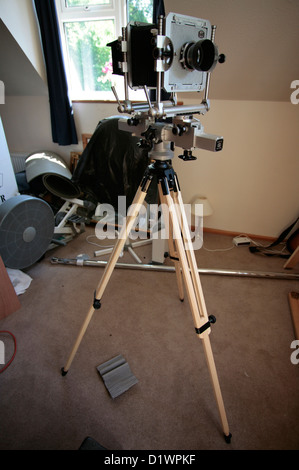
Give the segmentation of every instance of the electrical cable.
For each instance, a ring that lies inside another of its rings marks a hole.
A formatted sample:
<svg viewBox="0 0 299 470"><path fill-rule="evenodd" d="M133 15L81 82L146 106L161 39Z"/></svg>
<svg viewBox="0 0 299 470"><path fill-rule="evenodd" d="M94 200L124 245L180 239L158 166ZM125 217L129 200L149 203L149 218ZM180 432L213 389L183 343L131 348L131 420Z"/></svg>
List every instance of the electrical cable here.
<svg viewBox="0 0 299 470"><path fill-rule="evenodd" d="M93 242L90 241L90 238L95 238L100 239L95 235L90 235L86 237L86 240L88 244L94 245L98 247L107 249L108 248L112 248L115 246L113 245L109 245L101 244ZM118 234L117 230L116 233L117 234Z"/></svg>
<svg viewBox="0 0 299 470"><path fill-rule="evenodd" d="M203 250L204 250L208 252L222 252L229 251L235 248L235 245L232 244L230 247L226 248L222 248L210 249L205 246L203 238L199 236L200 241L201 239L202 245Z"/></svg>
<svg viewBox="0 0 299 470"><path fill-rule="evenodd" d="M0 334L6 334L10 335L13 339L14 343L14 352L11 358L8 362L4 367L0 369L0 373L4 372L9 366L13 361L15 357L17 349L17 342L15 337L11 332L7 331L0 331Z"/></svg>
<svg viewBox="0 0 299 470"><path fill-rule="evenodd" d="M271 249L271 245L264 245L264 244L253 239L249 236L246 234L240 234L237 236L241 237L245 237L249 239L252 244L259 248L261 248L267 250L267 253L275 255L282 255L286 254L287 256L287 245L286 241L282 241L278 244L277 245L278 249L277 250L273 249ZM281 247L280 249L278 248Z"/></svg>

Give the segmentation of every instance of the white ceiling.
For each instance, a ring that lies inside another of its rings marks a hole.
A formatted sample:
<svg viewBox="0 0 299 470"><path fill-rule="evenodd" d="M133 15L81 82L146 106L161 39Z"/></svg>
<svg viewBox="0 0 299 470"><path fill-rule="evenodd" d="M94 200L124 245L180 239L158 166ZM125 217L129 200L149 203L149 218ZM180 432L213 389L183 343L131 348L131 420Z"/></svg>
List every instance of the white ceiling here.
<svg viewBox="0 0 299 470"><path fill-rule="evenodd" d="M211 81L210 97L216 99L239 100L289 101L291 92L290 85L293 80L299 80L299 0L164 0L166 15L170 12L174 12L209 20L213 24L217 25L216 42L220 51L226 54L226 62L222 65L218 65L212 74Z"/></svg>
<svg viewBox="0 0 299 470"><path fill-rule="evenodd" d="M0 80L4 81L5 89L5 95L8 96L12 95L19 96L42 96L48 94L47 86L38 73L28 58L3 22L4 21L0 20Z"/></svg>

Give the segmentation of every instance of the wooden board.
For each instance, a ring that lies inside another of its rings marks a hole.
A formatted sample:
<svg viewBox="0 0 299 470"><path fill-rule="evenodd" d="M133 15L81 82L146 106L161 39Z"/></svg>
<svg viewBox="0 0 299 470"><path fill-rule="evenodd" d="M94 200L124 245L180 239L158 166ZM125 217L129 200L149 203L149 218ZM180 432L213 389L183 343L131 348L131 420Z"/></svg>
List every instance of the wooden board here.
<svg viewBox="0 0 299 470"><path fill-rule="evenodd" d="M4 318L18 310L21 306L20 302L13 286L7 272L1 257L0 258L0 320Z"/></svg>
<svg viewBox="0 0 299 470"><path fill-rule="evenodd" d="M291 312L293 323L295 334L295 339L299 341L299 293L295 292L290 292L288 295Z"/></svg>
<svg viewBox="0 0 299 470"><path fill-rule="evenodd" d="M297 246L297 247L290 257L284 265L284 269L293 268L299 263L299 246Z"/></svg>

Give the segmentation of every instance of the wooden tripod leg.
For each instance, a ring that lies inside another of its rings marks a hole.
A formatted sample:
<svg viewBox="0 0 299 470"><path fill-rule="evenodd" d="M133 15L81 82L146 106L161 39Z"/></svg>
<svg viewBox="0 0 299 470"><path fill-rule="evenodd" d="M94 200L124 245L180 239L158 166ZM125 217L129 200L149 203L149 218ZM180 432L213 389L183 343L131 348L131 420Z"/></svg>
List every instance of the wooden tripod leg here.
<svg viewBox="0 0 299 470"><path fill-rule="evenodd" d="M75 342L65 367L61 368L62 375L66 375L70 367L72 362L95 311L100 308L100 301L114 269L117 261L123 249L130 232L137 217L140 211L146 195L146 191L144 192L140 187L137 192L127 216L125 225L122 228L117 242L114 247L101 279L95 292L94 300L88 311L87 315L83 323L77 338Z"/></svg>
<svg viewBox="0 0 299 470"><path fill-rule="evenodd" d="M231 437L218 378L209 338L210 328L210 323L207 314L204 299L197 268L196 267L197 276L194 272L195 256L191 245L186 251L182 235L188 237L188 232L184 222L185 214L184 208L180 205L179 212L171 196L168 194L163 197L167 203L171 220L172 221L174 237L178 252L186 288L196 331L198 337L202 339L206 358L214 391L215 396L226 442L230 442ZM181 227L179 221L183 222ZM187 251L191 252L187 256Z"/></svg>
<svg viewBox="0 0 299 470"><path fill-rule="evenodd" d="M179 260L174 259L174 262L176 275L179 297L181 301L184 301L184 294L183 281L181 267ZM169 248L170 254L173 258L177 258L177 254L172 247L171 249L170 246L173 242L172 236L169 240Z"/></svg>
<svg viewBox="0 0 299 470"><path fill-rule="evenodd" d="M185 247L186 254L188 261L190 269L191 276L195 291L199 308L199 312L202 317L208 322L208 315L205 301L203 293L197 264L195 255L192 244L190 230L189 228L181 193L179 190L176 192L174 192L173 198L175 203L175 207L177 212L178 219L181 225L181 231Z"/></svg>
<svg viewBox="0 0 299 470"><path fill-rule="evenodd" d="M193 316L194 323L196 328L200 328L204 325L205 321L201 316L198 308L197 301L194 289L190 271L185 249L181 235L181 229L178 220L174 203L172 198L169 194L164 196L169 212L169 214L173 229L174 242L177 248L178 255L183 276L185 286L188 298Z"/></svg>
<svg viewBox="0 0 299 470"><path fill-rule="evenodd" d="M184 301L184 294L183 281L181 267L180 263L173 238L173 230L171 218L167 217L168 214L163 214L164 219L164 223L167 224L167 222L169 227L168 234L168 240L169 254L174 263L176 275L178 289L180 301ZM163 204L166 204L162 190L160 185L158 185L159 197L163 209Z"/></svg>
<svg viewBox="0 0 299 470"><path fill-rule="evenodd" d="M206 360L208 366L211 379L218 409L222 426L223 431L226 442L230 443L231 436L228 423L223 400L220 386L217 372L213 355L209 335L205 335L202 339Z"/></svg>

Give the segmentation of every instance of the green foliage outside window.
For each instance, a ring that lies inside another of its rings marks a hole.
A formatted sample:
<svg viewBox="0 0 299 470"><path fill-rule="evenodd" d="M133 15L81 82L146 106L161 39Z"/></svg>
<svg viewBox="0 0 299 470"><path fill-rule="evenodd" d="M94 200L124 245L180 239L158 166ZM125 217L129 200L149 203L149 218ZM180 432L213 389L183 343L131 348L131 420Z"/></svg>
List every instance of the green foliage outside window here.
<svg viewBox="0 0 299 470"><path fill-rule="evenodd" d="M109 91L111 87L111 83L107 78L112 71L109 65L111 62L110 48L106 47L107 42L114 40L114 24L113 20L100 20L98 21L74 22L65 23L65 28L67 39L69 54L69 59L71 63L71 76L72 86L78 89L80 84L81 90L88 91Z"/></svg>
<svg viewBox="0 0 299 470"><path fill-rule="evenodd" d="M109 19L102 20L82 21L70 21L65 24L65 31L67 42L70 67L72 90L88 91L92 92L97 91L111 91L112 68L111 49L105 45L115 39L114 21ZM152 22L152 0L127 0L128 15L129 21ZM66 0L67 7L84 6L91 6L97 4L104 4L109 3L109 0Z"/></svg>
<svg viewBox="0 0 299 470"><path fill-rule="evenodd" d="M145 22L149 23L152 22L153 10L153 0L127 0L128 20L129 21L134 21Z"/></svg>

